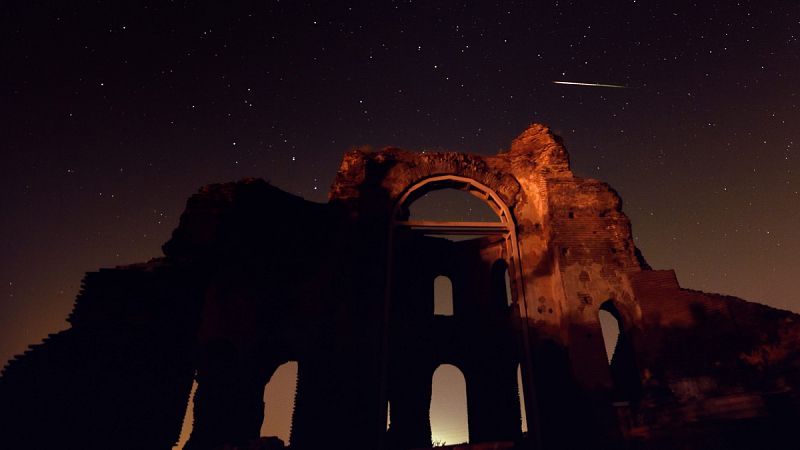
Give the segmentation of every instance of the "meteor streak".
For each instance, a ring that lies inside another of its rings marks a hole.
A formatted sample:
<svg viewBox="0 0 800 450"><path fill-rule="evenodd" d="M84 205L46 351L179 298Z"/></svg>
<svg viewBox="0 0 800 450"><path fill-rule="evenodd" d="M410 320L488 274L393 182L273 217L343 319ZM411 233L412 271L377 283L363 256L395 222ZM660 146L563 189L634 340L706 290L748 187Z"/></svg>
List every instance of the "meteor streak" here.
<svg viewBox="0 0 800 450"><path fill-rule="evenodd" d="M585 86L592 87L598 87L617 88L624 89L628 88L627 86L611 84L589 83L578 82L568 81L553 81L554 84L569 85Z"/></svg>

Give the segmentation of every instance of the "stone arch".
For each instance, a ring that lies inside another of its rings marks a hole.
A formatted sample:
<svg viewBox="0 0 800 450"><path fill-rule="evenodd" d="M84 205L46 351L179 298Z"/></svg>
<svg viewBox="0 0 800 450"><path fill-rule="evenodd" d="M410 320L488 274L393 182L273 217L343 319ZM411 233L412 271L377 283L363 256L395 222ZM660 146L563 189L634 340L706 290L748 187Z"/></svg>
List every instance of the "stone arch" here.
<svg viewBox="0 0 800 450"><path fill-rule="evenodd" d="M505 298L505 281L501 275L503 291L503 306L514 313L508 318L519 321L519 345L521 349L521 360L514 363L515 370L517 363L521 363L523 376L524 402L532 413L527 414L528 420L535 422L538 418L531 362L530 340L528 336L528 311L526 306L524 274L517 237L516 221L508 203L509 199L516 200L516 195L519 191L519 184L510 176L516 189L514 196L502 195L492 187L478 180L457 174L440 174L419 177L398 194L391 210L388 239L388 263L384 317L388 324L391 320L394 268L394 246L396 241L401 243L405 235L398 230L402 229L434 234L459 234L465 230L469 230L468 234L502 236L498 244L502 246L502 274L508 271L513 300L509 306ZM442 189L454 189L466 192L484 201L497 214L498 222L429 222L409 220L410 205L427 193ZM383 356L383 380L388 380L388 353L392 346L388 343L389 335L387 331L383 338L383 349L389 349ZM386 391L383 390L381 403L384 414L387 404ZM513 388L517 390L516 383L512 382ZM533 425L531 429L538 429L538 425ZM518 428L512 433L520 433Z"/></svg>
<svg viewBox="0 0 800 450"><path fill-rule="evenodd" d="M383 152L364 155L365 159L382 168L373 167L376 174L375 178L390 181L381 183L391 199L396 200L406 192L407 188L430 178L441 176L454 176L473 180L493 189L506 204L513 207L517 197L522 191L520 184L512 174L512 169L506 165L505 159L498 156L488 157L471 154L451 152L410 152L397 149L388 149Z"/></svg>
<svg viewBox="0 0 800 450"><path fill-rule="evenodd" d="M455 364L447 363L442 363L435 368L431 375L431 401L429 407L429 416L431 431L431 438L434 445L469 443L469 403L467 397L467 383L464 371ZM446 372L451 376L445 381L441 375Z"/></svg>
<svg viewBox="0 0 800 450"><path fill-rule="evenodd" d="M485 201L495 212L500 220L496 225L496 231L501 231L506 237L506 264L514 291L511 296L516 299L512 304L516 304L519 309L519 314L523 322L527 321L527 305L522 277L524 273L521 264L521 259L514 217L510 209L497 192L490 187L474 179L458 175L449 174L447 175L438 175L424 178L409 186L396 202L392 210L388 242L391 250L395 227L400 224L407 224L409 207L413 202L429 192L444 189L455 189L462 190ZM388 267L392 267L392 253L390 249ZM389 295L390 289L387 289L387 307L390 302ZM528 327L521 327L525 335ZM387 284L391 284L391 272ZM523 342L529 342L526 335Z"/></svg>
<svg viewBox="0 0 800 450"><path fill-rule="evenodd" d="M639 327L637 305L618 300L618 298L612 297L601 303L597 306L597 313L602 310L607 312L613 316L619 323L620 331L625 333L626 338L631 346L633 346L632 340L632 336L637 334Z"/></svg>
<svg viewBox="0 0 800 450"><path fill-rule="evenodd" d="M474 179L458 175L451 174L447 175L438 175L424 178L409 186L396 202L392 210L391 223L389 233L390 249L392 244L395 227L407 219L409 207L413 202L429 192L442 189L456 189L465 191L485 201L496 213L500 220L498 228L506 234L507 249L506 254L507 258L506 265L512 278L511 285L517 287L512 294L520 308L520 315L523 319L527 319L527 311L524 284L522 280L523 272L514 217L509 207L500 195L490 187ZM393 258L390 250L389 259ZM390 260L389 267L393 266Z"/></svg>
<svg viewBox="0 0 800 450"><path fill-rule="evenodd" d="M454 189L464 191L486 202L491 209L496 213L502 223L507 224L510 228L514 226L513 217L506 201L492 188L474 179L456 175L439 175L424 178L409 186L394 205L392 220L405 220L408 216L408 207L415 201L429 192L442 189Z"/></svg>
<svg viewBox="0 0 800 450"><path fill-rule="evenodd" d="M613 401L637 401L641 391L641 383L633 349L623 316L617 308L613 300L608 300L601 304L598 310L598 314L602 311L609 313L615 320L619 331L612 355L609 359L609 364L611 375Z"/></svg>

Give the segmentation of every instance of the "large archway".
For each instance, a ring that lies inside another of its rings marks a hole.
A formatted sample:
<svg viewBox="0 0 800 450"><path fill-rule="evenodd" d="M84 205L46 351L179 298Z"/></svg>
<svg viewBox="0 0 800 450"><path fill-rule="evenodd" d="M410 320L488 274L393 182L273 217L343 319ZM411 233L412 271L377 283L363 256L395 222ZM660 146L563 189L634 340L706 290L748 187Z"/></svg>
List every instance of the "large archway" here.
<svg viewBox="0 0 800 450"><path fill-rule="evenodd" d="M493 395L478 395L471 400L479 412L470 421L470 436L477 436L475 443L517 439L521 437L517 367L522 367L524 405L534 405L527 335L525 297L514 218L509 208L491 188L475 180L457 175L437 175L415 182L399 197L392 211L389 239L387 282L384 319L386 324L383 342L382 412L391 395L394 446L401 442L397 448L429 445L430 422L420 423L418 412L395 416L395 410L410 411L430 403L430 388L410 386L407 380L424 378L414 375L401 379L396 372L413 373L443 364L459 362L476 373L485 372L489 375L476 377L474 392L488 388ZM411 205L429 193L447 189L461 191L478 198L494 212L496 220L429 220L412 217ZM435 278L445 274L452 283L454 315L434 314L433 299L427 300ZM509 300L505 308L497 308L497 275L500 265L508 276ZM441 239L453 235L473 237L465 241ZM525 430L537 428L524 423ZM494 372L495 366L504 368Z"/></svg>
<svg viewBox="0 0 800 450"><path fill-rule="evenodd" d="M421 197L430 192L443 189L454 189L466 192L484 201L497 215L501 223L507 226L513 223L512 215L508 207L497 193L489 187L473 179L456 175L438 175L423 179L412 185L403 193L395 204L392 217L395 226L408 219L409 206Z"/></svg>

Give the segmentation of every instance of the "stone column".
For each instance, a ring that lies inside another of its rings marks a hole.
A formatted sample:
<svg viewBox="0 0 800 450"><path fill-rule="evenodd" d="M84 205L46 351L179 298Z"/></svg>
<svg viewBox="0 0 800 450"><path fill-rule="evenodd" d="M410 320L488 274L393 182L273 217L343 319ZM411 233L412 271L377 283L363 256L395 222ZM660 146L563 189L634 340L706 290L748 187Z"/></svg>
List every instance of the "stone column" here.
<svg viewBox="0 0 800 450"><path fill-rule="evenodd" d="M263 393L267 377L257 369L255 365L241 360L232 345L223 343L218 343L208 347L198 369L197 380L198 385L194 400L194 424L191 436L185 447L186 450L202 450L211 449L224 444L242 444L259 437L264 411Z"/></svg>

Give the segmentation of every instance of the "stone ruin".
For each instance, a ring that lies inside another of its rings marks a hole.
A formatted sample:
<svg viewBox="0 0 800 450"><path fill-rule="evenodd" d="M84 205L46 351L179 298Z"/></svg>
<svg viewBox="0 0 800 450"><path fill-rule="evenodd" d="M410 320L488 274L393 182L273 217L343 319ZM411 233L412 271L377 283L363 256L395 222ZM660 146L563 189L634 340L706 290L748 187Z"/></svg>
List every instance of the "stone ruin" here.
<svg viewBox="0 0 800 450"><path fill-rule="evenodd" d="M51 335L8 363L0 379L0 413L3 449L169 449L177 441L194 379L194 425L186 450L255 448L264 414L263 390L276 368L290 360L299 364L290 449L330 448L403 450L432 447L429 414L432 373L440 363L454 364L466 375L470 445L458 448L579 449L708 449L795 448L789 439L800 408L800 316L741 299L680 288L673 270L652 270L636 248L619 197L606 183L573 175L562 141L542 125L533 125L495 156L447 152L419 153L390 148L374 152L353 150L345 154L326 204L312 203L256 179L207 186L191 197L162 257L144 263L87 273L69 319L70 329ZM408 207L424 194L439 189L458 189L480 198L498 215L495 222L450 222L411 220ZM434 315L432 284L438 275L448 275L453 285L453 316ZM621 331L609 364L598 315L604 310L617 320ZM520 398L525 404L527 432L521 432ZM461 242L441 238L453 234L475 237ZM391 428L386 430L387 404L391 405Z"/></svg>

